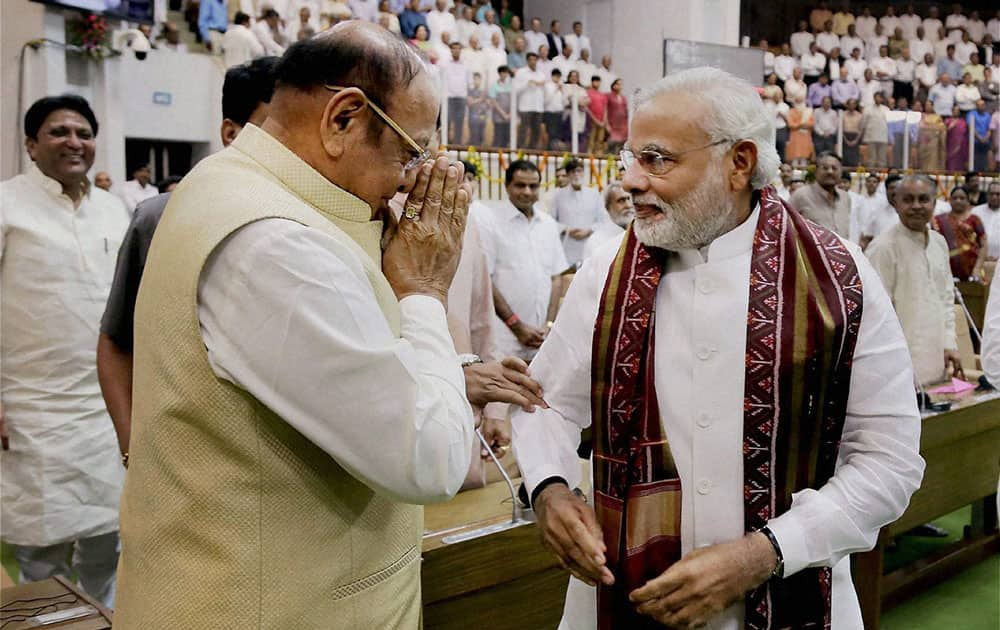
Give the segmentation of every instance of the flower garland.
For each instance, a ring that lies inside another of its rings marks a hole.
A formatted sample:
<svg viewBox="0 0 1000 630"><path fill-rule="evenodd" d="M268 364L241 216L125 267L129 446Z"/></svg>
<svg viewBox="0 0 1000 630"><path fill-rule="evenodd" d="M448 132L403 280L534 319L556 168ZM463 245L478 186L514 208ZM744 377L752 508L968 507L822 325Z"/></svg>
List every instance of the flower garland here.
<svg viewBox="0 0 1000 630"><path fill-rule="evenodd" d="M106 20L102 17L88 12L76 19L67 21L67 44L81 48L83 54L95 59L100 59L111 56L112 52L109 45L109 34Z"/></svg>

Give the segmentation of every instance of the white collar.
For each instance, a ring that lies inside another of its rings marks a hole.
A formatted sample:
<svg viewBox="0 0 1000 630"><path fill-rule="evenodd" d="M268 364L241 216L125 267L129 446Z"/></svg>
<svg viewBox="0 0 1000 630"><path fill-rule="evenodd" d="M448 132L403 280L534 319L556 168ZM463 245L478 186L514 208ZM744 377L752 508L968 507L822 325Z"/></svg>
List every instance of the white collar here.
<svg viewBox="0 0 1000 630"><path fill-rule="evenodd" d="M760 206L759 201L751 213L740 225L720 236L706 246L699 249L683 249L676 252L683 267L688 268L711 262L717 262L739 256L750 251L752 247L760 212Z"/></svg>
<svg viewBox="0 0 1000 630"><path fill-rule="evenodd" d="M43 173L38 167L33 161L25 174L27 178L53 197L70 197L63 192L63 187L61 183ZM84 198L89 198L92 188L88 179L84 179Z"/></svg>

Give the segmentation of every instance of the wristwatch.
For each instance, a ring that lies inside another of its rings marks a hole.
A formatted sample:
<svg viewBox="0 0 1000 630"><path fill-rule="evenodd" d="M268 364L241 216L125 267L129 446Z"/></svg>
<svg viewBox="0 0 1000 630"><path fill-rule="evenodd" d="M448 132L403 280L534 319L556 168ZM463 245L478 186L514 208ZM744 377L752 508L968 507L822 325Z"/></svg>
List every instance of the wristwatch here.
<svg viewBox="0 0 1000 630"><path fill-rule="evenodd" d="M777 558L777 562L771 574L771 578L783 578L784 566L783 554L776 538L770 529L765 526L758 531L765 535L773 547Z"/></svg>
<svg viewBox="0 0 1000 630"><path fill-rule="evenodd" d="M483 361L478 355L470 353L465 354L459 354L458 356L462 369L471 365L479 363L483 363Z"/></svg>

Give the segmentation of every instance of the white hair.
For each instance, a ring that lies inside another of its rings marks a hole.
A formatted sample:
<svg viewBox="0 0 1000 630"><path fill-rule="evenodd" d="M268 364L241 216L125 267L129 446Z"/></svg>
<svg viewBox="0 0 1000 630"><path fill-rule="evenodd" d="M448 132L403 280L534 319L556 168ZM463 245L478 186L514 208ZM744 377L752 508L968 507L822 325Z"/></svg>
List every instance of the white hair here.
<svg viewBox="0 0 1000 630"><path fill-rule="evenodd" d="M757 149L757 162L752 175L751 184L754 189L764 188L777 176L781 163L774 143L775 133L773 117L768 114L756 89L748 82L720 69L709 67L698 67L671 74L636 92L632 100L632 113L646 105L656 97L669 93L684 93L697 100L705 114L701 117L703 129L713 142L746 140L754 143Z"/></svg>

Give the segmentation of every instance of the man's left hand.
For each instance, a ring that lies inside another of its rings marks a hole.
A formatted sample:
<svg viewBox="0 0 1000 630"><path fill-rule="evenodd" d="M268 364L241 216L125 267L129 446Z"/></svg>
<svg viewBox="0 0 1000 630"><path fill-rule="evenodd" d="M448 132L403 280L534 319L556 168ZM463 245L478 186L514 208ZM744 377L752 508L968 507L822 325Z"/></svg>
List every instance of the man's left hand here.
<svg viewBox="0 0 1000 630"><path fill-rule="evenodd" d="M585 240L592 234L592 230L581 228L577 228L568 230L568 235L572 238L576 240Z"/></svg>
<svg viewBox="0 0 1000 630"><path fill-rule="evenodd" d="M484 417L481 423L480 430L484 438L498 459L502 459L506 453L507 448L511 442L511 432L509 420L501 418L490 418ZM480 455L483 460L490 460L489 452L482 446L480 449Z"/></svg>
<svg viewBox="0 0 1000 630"><path fill-rule="evenodd" d="M952 368L952 376L960 379L965 380L964 371L961 362L961 356L956 350L945 350L944 353L945 369Z"/></svg>
<svg viewBox="0 0 1000 630"><path fill-rule="evenodd" d="M738 540L692 551L660 575L634 591L629 596L639 613L649 616L660 623L676 628L693 628L705 625L709 620L740 599L748 592L768 580L777 562L776 552L765 534L754 532Z"/></svg>
<svg viewBox="0 0 1000 630"><path fill-rule="evenodd" d="M541 386L531 378L527 364L521 359L514 357L506 357L501 362L476 363L466 366L464 370L466 385L466 394L470 403L478 407L483 407L490 402L508 403L520 406L526 411L533 412L535 404L547 408Z"/></svg>

